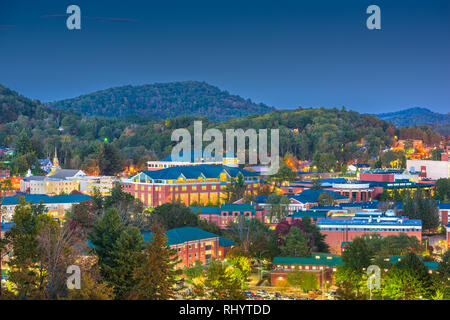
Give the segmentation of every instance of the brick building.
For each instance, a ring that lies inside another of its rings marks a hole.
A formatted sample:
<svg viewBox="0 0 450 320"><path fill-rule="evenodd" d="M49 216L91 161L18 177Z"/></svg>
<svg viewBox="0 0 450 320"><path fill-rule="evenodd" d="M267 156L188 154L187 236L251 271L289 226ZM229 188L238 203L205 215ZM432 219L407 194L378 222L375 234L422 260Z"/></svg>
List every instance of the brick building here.
<svg viewBox="0 0 450 320"><path fill-rule="evenodd" d="M193 212L198 214L200 219L203 219L218 226L223 229L227 228L231 222L236 221L239 217L243 217L248 220L256 219L263 223L264 223L264 210L260 209L257 205L245 204L223 204L219 207L189 207Z"/></svg>
<svg viewBox="0 0 450 320"><path fill-rule="evenodd" d="M322 285L324 281L331 283L333 280L332 274L337 271L337 267L342 265L341 256L331 254L313 253L311 257L274 257L272 264L271 279L271 285L276 286L281 281L287 280L288 273L295 271L306 272L313 272L317 275L320 285Z"/></svg>
<svg viewBox="0 0 450 320"><path fill-rule="evenodd" d="M5 221L10 221L13 216L15 208L18 204L21 197L24 197L25 202L29 203L38 204L42 203L46 208L48 214L53 217L58 219L63 220L65 215L67 211L71 210L72 205L91 199L91 197L87 195L59 195L55 196L41 195L27 195L21 196L15 195L17 196L7 197L4 198L0 209L2 214L2 219Z"/></svg>
<svg viewBox="0 0 450 320"><path fill-rule="evenodd" d="M205 205L209 202L214 203L218 202L222 203L225 196L223 191L232 179L237 179L238 175L242 174L247 185L247 192L250 193L256 192L260 179L257 173L238 168L221 165L200 165L196 166L181 166L151 171L145 171L141 172L130 179L123 179L121 183L123 191L131 194L137 199L141 200L145 206L154 207L170 202L179 201L188 206L194 203L200 203Z"/></svg>
<svg viewBox="0 0 450 320"><path fill-rule="evenodd" d="M312 253L311 257L274 257L272 264L271 279L271 285L276 286L281 281L287 280L288 274L295 271L304 272L315 272L318 278L320 286L322 286L324 281L331 284L334 282L334 274L337 270L338 267L344 265L339 255L316 253ZM428 269L429 274L435 273L438 266L438 262L427 261L423 261L424 264ZM388 265L392 265L401 261L402 256L387 256L384 260ZM422 259L422 256L417 256L421 259Z"/></svg>
<svg viewBox="0 0 450 320"><path fill-rule="evenodd" d="M449 219L450 203L440 203L438 204L439 212L440 223L445 226L445 225L449 224Z"/></svg>
<svg viewBox="0 0 450 320"><path fill-rule="evenodd" d="M365 216L359 216L337 219L332 218L320 219L317 223L321 233L326 235L325 241L330 247L330 251L336 254L340 254L342 249L341 243L346 242L350 242L355 238L363 235L376 233L382 236L397 235L404 233L410 236L415 236L420 242L422 239L422 220L410 220L404 217L388 216L379 216L374 217L368 214Z"/></svg>
<svg viewBox="0 0 450 320"><path fill-rule="evenodd" d="M204 264L208 263L211 259L216 259L223 260L226 254L235 244L234 242L209 232L207 232L197 227L183 227L169 230L165 233L168 239L168 246L175 250L180 261L176 267L179 268L184 268L195 263L197 260ZM152 237L151 232L143 232L144 241L151 241Z"/></svg>

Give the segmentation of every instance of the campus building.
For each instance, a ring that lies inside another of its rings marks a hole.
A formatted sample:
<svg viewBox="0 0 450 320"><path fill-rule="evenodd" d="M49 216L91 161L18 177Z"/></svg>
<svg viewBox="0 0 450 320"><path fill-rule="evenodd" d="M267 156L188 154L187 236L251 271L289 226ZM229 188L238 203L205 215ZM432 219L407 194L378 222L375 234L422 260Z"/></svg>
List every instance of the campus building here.
<svg viewBox="0 0 450 320"><path fill-rule="evenodd" d="M446 236L447 244L447 248L450 248L450 224L449 224L445 227L446 229Z"/></svg>
<svg viewBox="0 0 450 320"><path fill-rule="evenodd" d="M107 196L111 195L112 190L116 182L119 183L119 180L116 180L116 177L110 176L86 176L79 179L75 179L79 182L79 191L84 194L93 195L98 192L103 196Z"/></svg>
<svg viewBox="0 0 450 320"><path fill-rule="evenodd" d="M180 261L176 266L176 268L184 268L194 264L199 260L203 265L214 259L224 259L227 253L235 244L234 242L209 232L203 230L197 227L182 227L169 230L165 233L168 239L168 246L175 250ZM142 233L144 240L150 242L152 238L152 235L150 231Z"/></svg>
<svg viewBox="0 0 450 320"><path fill-rule="evenodd" d="M191 210L199 215L199 218L215 224L222 229L228 228L229 224L232 222L236 222L240 217L244 217L244 219L249 220L256 219L262 223L264 223L264 210L259 209L257 205L247 204L223 204L219 207L190 207Z"/></svg>
<svg viewBox="0 0 450 320"><path fill-rule="evenodd" d="M146 171L141 172L130 179L123 179L121 183L123 191L131 194L137 199L141 200L145 206L154 207L166 203L179 201L188 206L194 203L200 203L204 205L208 203L222 203L225 196L224 190L228 184L241 173L247 186L247 193L251 193L256 192L260 179L257 173L238 168L221 165L199 165L197 166L184 166L172 167L160 170Z"/></svg>
<svg viewBox="0 0 450 320"><path fill-rule="evenodd" d="M62 221L67 211L71 210L72 206L81 202L91 199L91 197L87 195L58 195L54 196L42 195L28 195L20 196L16 195L11 197L5 197L2 202L1 210L2 216L3 221L11 221L12 217L13 217L15 208L18 204L21 197L25 197L25 202L29 203L38 204L42 203L45 207L48 214L55 218L59 219Z"/></svg>
<svg viewBox="0 0 450 320"><path fill-rule="evenodd" d="M325 283L331 285L334 281L334 274L339 266L343 266L344 264L341 259L340 255L316 253L312 253L311 257L273 257L271 276L271 285L276 286L281 281L286 281L288 277L289 273L296 271L301 272L312 272L316 273L320 287ZM436 272L438 266L438 262L427 261L423 261L424 265L428 268L428 272L432 274ZM383 259L388 265L392 265L401 261L402 256L388 256ZM417 256L422 260L423 260L423 256Z"/></svg>
<svg viewBox="0 0 450 320"><path fill-rule="evenodd" d="M375 233L379 234L383 237L391 235L398 235L401 233L416 237L420 242L422 238L422 220L410 220L404 217L388 216L383 216L378 213L367 213L365 214L357 214L353 217L342 218L340 219L332 218L320 219L316 224L319 228L321 233L326 236L325 241L329 245L331 253L340 254L342 249L342 243L346 242L350 242L355 238L367 234L371 234Z"/></svg>
<svg viewBox="0 0 450 320"><path fill-rule="evenodd" d="M445 161L423 160L407 160L407 169L410 171L417 172L422 179L427 178L427 179L436 180L442 178L450 178L450 161Z"/></svg>
<svg viewBox="0 0 450 320"><path fill-rule="evenodd" d="M437 205L439 210L439 215L440 223L445 226L445 225L449 224L449 219L450 203L440 203Z"/></svg>
<svg viewBox="0 0 450 320"><path fill-rule="evenodd" d="M271 279L271 285L276 286L281 281L286 281L289 273L294 271L305 272L314 272L317 276L321 287L324 282L331 283L333 279L332 275L337 271L337 267L342 265L341 256L337 255L329 254L313 253L311 257L274 257L272 264Z"/></svg>
<svg viewBox="0 0 450 320"><path fill-rule="evenodd" d="M377 182L385 182L406 181L417 182L419 179L419 175L414 172L414 169L411 173L408 166L408 170L392 169L376 169L366 170L358 174L358 180L362 181Z"/></svg>

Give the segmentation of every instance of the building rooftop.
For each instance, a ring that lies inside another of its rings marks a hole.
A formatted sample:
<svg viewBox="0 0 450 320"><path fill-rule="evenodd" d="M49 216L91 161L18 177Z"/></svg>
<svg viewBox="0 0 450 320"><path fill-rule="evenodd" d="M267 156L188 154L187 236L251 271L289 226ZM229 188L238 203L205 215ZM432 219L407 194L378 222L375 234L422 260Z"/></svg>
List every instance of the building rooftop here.
<svg viewBox="0 0 450 320"><path fill-rule="evenodd" d="M274 257L272 264L275 265L303 265L322 266L335 267L344 265L341 259L341 256L337 255L317 253L313 253L311 257ZM424 265L431 270L436 270L439 264L436 262L423 261ZM389 256L389 263L394 264L401 260L402 256ZM346 245L352 242L342 242ZM418 257L422 260L422 256Z"/></svg>
<svg viewBox="0 0 450 320"><path fill-rule="evenodd" d="M337 255L317 253L313 253L311 257L274 257L272 264L275 265L301 265L324 266L333 267L337 266L344 265L341 260L341 256Z"/></svg>
<svg viewBox="0 0 450 320"><path fill-rule="evenodd" d="M323 190L308 189L289 198L292 198L302 203L317 203L321 194L325 193L331 196L336 200L338 200L349 199L346 197L341 195L341 194L328 190Z"/></svg>
<svg viewBox="0 0 450 320"><path fill-rule="evenodd" d="M224 246L232 246L236 244L233 241L223 238L213 233L208 232L201 229L197 227L180 227L182 228L177 228L166 231L166 235L168 239L168 246L172 245L181 244L186 242L211 238L219 238L219 245ZM141 232L145 241L151 241L152 237L152 233L150 231Z"/></svg>
<svg viewBox="0 0 450 320"><path fill-rule="evenodd" d="M356 218L330 219L328 218L319 220L316 225L324 225L322 226L331 225L362 225L385 226L402 226L400 225L409 226L422 226L422 221L414 219L404 219L404 217L383 217L378 220L377 218L372 218L370 221L370 218L365 219L363 218Z"/></svg>
<svg viewBox="0 0 450 320"><path fill-rule="evenodd" d="M85 195L57 195L53 196L43 195L36 195L34 194L30 195L18 195L9 197L5 197L3 200L2 205L17 205L20 197L24 197L26 202L28 203L30 202L34 204L39 204L42 200L43 204L50 204L73 203L77 203L89 200L91 199L91 196Z"/></svg>
<svg viewBox="0 0 450 320"><path fill-rule="evenodd" d="M85 176L86 175L83 171L75 169L61 169L54 172L55 173L50 173L47 177L53 178L56 179L65 179L74 177L77 175Z"/></svg>
<svg viewBox="0 0 450 320"><path fill-rule="evenodd" d="M450 203L440 203L438 204L437 204L439 209L443 210L448 209L450 210Z"/></svg>
<svg viewBox="0 0 450 320"><path fill-rule="evenodd" d="M178 166L152 171L143 171L142 173L146 175L150 178L156 180L175 180L182 176L183 176L187 179L197 179L202 176L206 178L220 178L220 174L224 172L228 173L231 177L236 178L240 172L245 177L256 177L260 175L258 173L245 170L239 168L222 165L199 165L197 166Z"/></svg>
<svg viewBox="0 0 450 320"><path fill-rule="evenodd" d="M306 211L296 211L292 214L287 216L289 218L301 218L308 217L312 219L313 221L317 221L320 218L326 218L327 214L327 211L318 211L308 210Z"/></svg>

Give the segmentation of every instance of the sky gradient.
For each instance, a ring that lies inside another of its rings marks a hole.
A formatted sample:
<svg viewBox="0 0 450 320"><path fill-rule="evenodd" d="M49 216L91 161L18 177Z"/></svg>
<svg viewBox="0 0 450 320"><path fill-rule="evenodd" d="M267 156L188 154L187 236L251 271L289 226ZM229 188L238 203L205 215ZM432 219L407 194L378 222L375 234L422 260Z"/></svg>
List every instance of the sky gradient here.
<svg viewBox="0 0 450 320"><path fill-rule="evenodd" d="M373 1L358 0L258 1L215 0L101 1L95 0L47 1L0 1L0 83L28 97L48 101L64 99L115 86L189 80L205 81L231 93L278 108L313 107L345 107L364 113L390 112L411 107L427 107L435 112L449 113L450 91L450 0ZM71 31L66 28L66 8L72 4L80 5L82 14L82 31ZM366 8L372 4L380 5L382 30L371 30L366 29Z"/></svg>

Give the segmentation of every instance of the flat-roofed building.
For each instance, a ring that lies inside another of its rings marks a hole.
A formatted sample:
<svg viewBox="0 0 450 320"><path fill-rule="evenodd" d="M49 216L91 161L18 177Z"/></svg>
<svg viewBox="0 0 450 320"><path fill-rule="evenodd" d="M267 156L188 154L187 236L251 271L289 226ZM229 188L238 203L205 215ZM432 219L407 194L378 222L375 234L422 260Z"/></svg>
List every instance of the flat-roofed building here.
<svg viewBox="0 0 450 320"><path fill-rule="evenodd" d="M426 178L430 179L435 180L442 178L450 178L450 161L445 161L423 160L407 160L407 169L410 171L419 172L419 176L422 178Z"/></svg>
<svg viewBox="0 0 450 320"><path fill-rule="evenodd" d="M2 218L5 221L11 221L12 217L13 217L15 208L18 204L21 197L24 197L25 202L29 203L38 204L42 203L45 207L48 214L62 221L67 211L71 210L72 206L81 202L91 199L91 197L87 195L60 195L50 196L40 194L42 195L30 195L6 197L3 199L1 208L2 214Z"/></svg>
<svg viewBox="0 0 450 320"><path fill-rule="evenodd" d="M398 235L401 233L416 237L420 242L422 239L422 220L408 219L404 217L388 216L378 216L376 217L372 216L358 216L339 219L332 218L320 219L316 224L319 228L321 233L326 236L325 241L329 246L332 253L340 254L342 249L341 243L346 242L350 242L355 238L367 234L371 234L375 233L379 234L383 237L391 235Z"/></svg>
<svg viewBox="0 0 450 320"><path fill-rule="evenodd" d="M166 235L168 239L167 245L176 251L176 254L180 261L176 266L176 268L184 268L192 265L199 261L204 265L213 259L217 259L221 260L225 258L226 253L236 244L232 241L201 229L197 227L182 227L166 231ZM144 241L151 242L152 236L152 232L143 232Z"/></svg>
<svg viewBox="0 0 450 320"><path fill-rule="evenodd" d="M258 219L262 223L264 223L264 210L259 209L257 205L247 204L223 204L219 207L190 207L191 210L199 215L199 218L215 224L223 229L228 228L230 223L238 221L239 218L242 217L246 220Z"/></svg>

